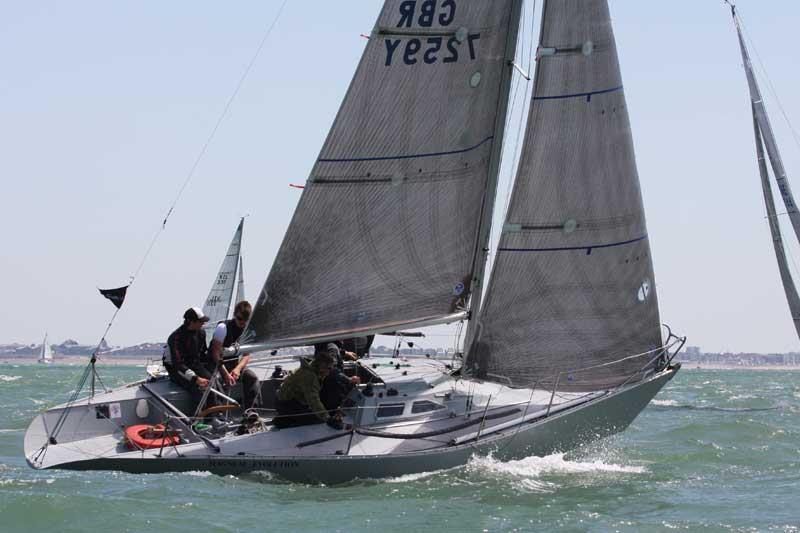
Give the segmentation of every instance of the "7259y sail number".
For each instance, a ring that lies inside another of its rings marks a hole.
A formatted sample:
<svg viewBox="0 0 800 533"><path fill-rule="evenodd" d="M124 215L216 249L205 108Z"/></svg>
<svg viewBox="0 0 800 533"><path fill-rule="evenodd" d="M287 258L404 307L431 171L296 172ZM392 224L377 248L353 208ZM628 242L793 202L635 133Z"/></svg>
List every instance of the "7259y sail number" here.
<svg viewBox="0 0 800 533"><path fill-rule="evenodd" d="M395 60L401 60L407 65L414 65L418 63L433 64L439 61L446 63L453 63L459 61L460 56L459 51L459 42L456 36L448 37L430 37L425 39L415 38L408 39L403 47L402 39L385 39L386 51L386 66L391 66ZM467 40L469 57L473 62L476 58L476 43L480 38L480 33L468 34Z"/></svg>
<svg viewBox="0 0 800 533"><path fill-rule="evenodd" d="M435 29L430 37L407 35L399 38L403 32L416 26L424 30L438 26L446 29L453 25L457 11L457 4L455 0L404 0L398 6L399 17L397 26L399 34L385 39L386 57L386 66L391 66L397 61L402 61L405 65L444 63L454 63L465 57L467 53L461 47L466 41L470 60L474 61L477 57L476 44L480 37L480 33L460 35L445 30L444 35L437 35Z"/></svg>

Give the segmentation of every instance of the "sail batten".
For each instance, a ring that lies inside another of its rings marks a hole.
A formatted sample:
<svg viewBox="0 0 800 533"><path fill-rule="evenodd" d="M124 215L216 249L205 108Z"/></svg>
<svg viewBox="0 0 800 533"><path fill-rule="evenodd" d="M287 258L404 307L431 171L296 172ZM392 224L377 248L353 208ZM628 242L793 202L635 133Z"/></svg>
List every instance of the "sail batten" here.
<svg viewBox="0 0 800 533"><path fill-rule="evenodd" d="M620 384L639 371L663 344L651 257L625 97L607 0L548 0L544 3L538 60L524 146L482 313L467 355L467 371L473 375L526 387L535 382L559 382L560 389L599 389Z"/></svg>
<svg viewBox="0 0 800 533"><path fill-rule="evenodd" d="M508 97L508 39L516 40L520 0L449 0L439 3L386 0L347 93L314 166L269 275L257 302L245 337L263 345L294 338L297 342L337 333L372 331L391 325L440 320L465 312L471 292L481 214L491 179L497 168Z"/></svg>

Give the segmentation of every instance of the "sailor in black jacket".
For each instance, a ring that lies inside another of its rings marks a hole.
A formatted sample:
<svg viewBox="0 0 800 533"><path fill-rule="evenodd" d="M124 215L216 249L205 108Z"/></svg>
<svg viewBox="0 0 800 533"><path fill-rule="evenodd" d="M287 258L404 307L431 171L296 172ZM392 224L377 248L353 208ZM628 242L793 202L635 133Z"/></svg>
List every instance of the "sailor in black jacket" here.
<svg viewBox="0 0 800 533"><path fill-rule="evenodd" d="M193 404L192 413L202 398L203 391L209 384L212 374L207 356L206 337L203 326L209 319L200 308L191 307L183 315L184 323L169 336L163 359L164 364L172 381L184 388L191 394ZM214 400L210 394L207 407L213 405Z"/></svg>

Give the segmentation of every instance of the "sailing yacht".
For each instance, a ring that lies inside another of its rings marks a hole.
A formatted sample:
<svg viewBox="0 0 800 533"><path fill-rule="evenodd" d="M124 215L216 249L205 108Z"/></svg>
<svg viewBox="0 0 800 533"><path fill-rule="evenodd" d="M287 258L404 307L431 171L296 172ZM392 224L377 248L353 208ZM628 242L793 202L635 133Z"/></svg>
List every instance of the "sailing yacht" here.
<svg viewBox="0 0 800 533"><path fill-rule="evenodd" d="M39 357L37 361L39 363L46 364L50 364L54 362L52 350L50 346L47 341L48 334L45 334L40 351Z"/></svg>
<svg viewBox="0 0 800 533"><path fill-rule="evenodd" d="M258 366L263 402L257 422L246 431L200 430L189 413L189 395L165 379L137 384L53 408L37 416L25 434L25 455L32 468L112 469L138 473L203 470L226 475L265 470L290 480L334 483L451 468L466 464L473 455L492 455L500 460L565 451L625 429L680 369L671 360L686 341L661 328L655 280L625 97L607 0L545 0L532 99L521 161L499 244L493 249L490 238L508 109L522 9L522 0L385 0L350 87L309 178L240 344L233 351L249 353L440 324L466 323L463 364L415 358L368 358L345 365L345 373L362 378L347 397L342 431L323 424L276 429L275 394L283 378L273 367L293 368L300 364L296 357L266 357ZM147 445L132 448L125 431L143 423L153 428ZM488 255L496 256L489 276Z"/></svg>

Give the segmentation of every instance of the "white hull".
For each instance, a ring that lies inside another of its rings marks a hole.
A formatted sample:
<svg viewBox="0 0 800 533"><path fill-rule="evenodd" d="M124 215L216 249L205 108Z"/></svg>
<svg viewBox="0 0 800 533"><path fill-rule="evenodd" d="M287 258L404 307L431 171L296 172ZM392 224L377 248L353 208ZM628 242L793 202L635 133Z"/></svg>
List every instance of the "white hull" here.
<svg viewBox="0 0 800 533"><path fill-rule="evenodd" d="M43 414L34 421L26 434L25 451L29 464L36 468L55 468L79 470L117 470L135 473L153 473L191 471L207 471L222 475L266 471L289 480L333 484L359 479L389 477L451 468L466 464L473 455L492 455L499 459L506 460L565 451L624 430L676 372L676 368L658 373L641 382L582 401L564 402L560 408L556 403L549 415L534 408L500 417L495 421L443 434L436 439L396 439L337 431L322 425L280 430L272 430L244 436L229 436L213 441L220 449L218 454L204 444L196 442L165 449L131 452L119 447L120 434L92 437L96 429L85 427L87 439L50 446L44 455L36 456L46 434ZM454 417L422 425L412 425L405 432L397 425L393 432L416 433L423 429L452 426L466 418ZM67 419L82 418L83 425L102 427L108 420L88 419L77 406ZM133 387L123 390L145 397L141 390ZM501 415L509 412L506 407L498 406ZM319 439L325 439L317 444L307 444ZM483 433L474 439L476 431ZM518 423L524 416L526 423Z"/></svg>

